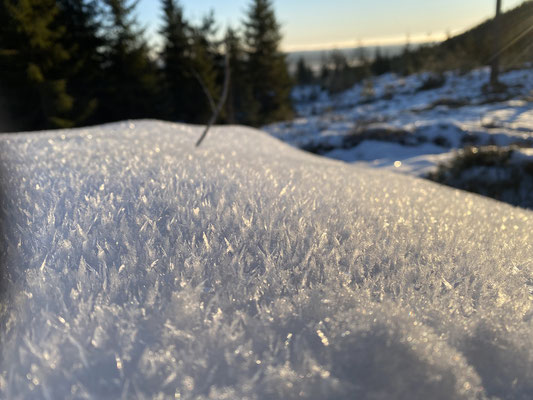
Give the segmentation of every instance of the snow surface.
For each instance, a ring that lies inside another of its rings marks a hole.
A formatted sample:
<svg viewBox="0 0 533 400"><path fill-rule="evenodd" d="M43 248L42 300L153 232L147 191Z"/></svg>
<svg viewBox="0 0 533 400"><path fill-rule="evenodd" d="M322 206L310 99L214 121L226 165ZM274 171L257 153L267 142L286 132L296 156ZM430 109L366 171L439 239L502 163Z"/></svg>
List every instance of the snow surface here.
<svg viewBox="0 0 533 400"><path fill-rule="evenodd" d="M432 74L422 73L403 77L392 74L387 74L356 85L351 89L337 95L330 95L313 86L297 87L293 94L299 117L293 121L278 123L263 127L270 134L296 147L303 148L324 146L333 148L332 152L322 152L325 156L349 162L363 162L373 167L392 169L401 162L400 172L417 176L423 176L436 169L439 164L453 158L456 150L468 145L493 145L506 146L517 143L523 146L533 147L533 68L508 71L501 75L501 81L508 86L507 94L491 95L484 92L483 87L489 80L490 69L484 68L471 71L465 74L455 71L444 72L445 82L442 87L429 90L420 89ZM382 131L390 130L390 135L381 134L381 143L372 140L346 147L342 140L349 139L358 133L377 128ZM396 131L404 133L403 143L397 143ZM373 92L368 93L369 81Z"/></svg>
<svg viewBox="0 0 533 400"><path fill-rule="evenodd" d="M200 149L193 148L202 128L144 120L77 130L0 136L1 266L0 398L16 399L142 399L532 399L533 386L533 213L409 176L342 163L301 152L261 132L243 127L214 128Z"/></svg>

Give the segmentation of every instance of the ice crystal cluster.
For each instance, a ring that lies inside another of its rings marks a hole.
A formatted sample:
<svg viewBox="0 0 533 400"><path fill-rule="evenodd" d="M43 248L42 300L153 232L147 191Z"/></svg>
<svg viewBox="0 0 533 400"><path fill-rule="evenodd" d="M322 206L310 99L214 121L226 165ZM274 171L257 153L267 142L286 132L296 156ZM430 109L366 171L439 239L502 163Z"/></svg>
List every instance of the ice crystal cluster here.
<svg viewBox="0 0 533 400"><path fill-rule="evenodd" d="M136 121L78 130L0 136L1 293L0 314L0 398L23 399L529 399L533 398L533 213L412 177L342 163L305 154L258 131L241 127L215 128L198 150L193 146L202 128L151 121Z"/></svg>

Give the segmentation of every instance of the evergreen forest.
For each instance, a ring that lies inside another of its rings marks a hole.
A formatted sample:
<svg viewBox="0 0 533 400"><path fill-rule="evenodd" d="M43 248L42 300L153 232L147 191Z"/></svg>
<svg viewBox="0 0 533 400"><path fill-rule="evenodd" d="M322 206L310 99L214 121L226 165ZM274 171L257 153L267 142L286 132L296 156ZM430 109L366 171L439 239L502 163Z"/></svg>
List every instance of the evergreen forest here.
<svg viewBox="0 0 533 400"><path fill-rule="evenodd" d="M379 46L373 51L360 47L350 58L342 51L325 52L319 68L313 67L302 57L290 73L287 58L280 48L282 37L272 0L249 0L241 25L223 31L212 12L195 22L187 20L180 0L159 0L160 19L160 43L154 48L137 18L137 0L0 0L0 132L28 131L85 126L129 119L153 118L186 123L206 124L214 114L218 123L258 126L293 118L290 94L293 85L312 85L334 95L364 81L372 94L372 77L388 73L407 75L423 71L431 72L424 89L438 87L444 83L443 73L448 70L468 71L492 63L496 54L505 70L533 62L533 1L529 0L501 15L498 30L493 18L461 34L439 43L416 46L407 43L398 55L385 54ZM219 113L214 113L219 103L223 105ZM496 50L495 43L502 43Z"/></svg>
<svg viewBox="0 0 533 400"><path fill-rule="evenodd" d="M533 65L533 0L528 0L500 15L498 20L491 18L458 35L452 36L441 42L418 45L410 44L408 38L398 54L388 54L379 47L371 48L359 47L349 54L345 51L335 50L322 54L320 66L313 69L304 56L297 61L295 71L295 82L300 85L318 85L332 94L341 92L352 87L357 83L367 81L370 86L372 77L390 73L405 76L423 71L430 72L431 76L424 89L430 89L444 84L443 72L453 70L465 73L479 67L491 65L497 56L504 71Z"/></svg>
<svg viewBox="0 0 533 400"><path fill-rule="evenodd" d="M128 119L153 118L184 122L206 124L227 83L227 99L218 119L218 123L235 123L259 126L273 121L291 118L292 110L289 97L292 83L284 55L279 48L281 39L280 26L276 18L271 0L251 0L243 18L243 25L221 32L213 13L205 15L201 21L192 23L186 19L180 0L160 0L161 20L160 33L162 41L156 50L151 46L137 18L136 2L132 0L0 0L0 131L25 131L84 126Z"/></svg>

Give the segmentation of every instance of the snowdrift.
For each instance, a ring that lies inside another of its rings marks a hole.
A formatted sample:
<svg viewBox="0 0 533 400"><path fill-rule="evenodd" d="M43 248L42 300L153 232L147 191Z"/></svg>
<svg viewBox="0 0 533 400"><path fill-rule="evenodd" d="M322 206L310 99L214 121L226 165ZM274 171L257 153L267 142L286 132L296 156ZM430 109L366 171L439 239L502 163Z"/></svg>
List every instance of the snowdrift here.
<svg viewBox="0 0 533 400"><path fill-rule="evenodd" d="M14 399L106 398L257 399L528 399L533 398L533 213L407 176L350 165L305 154L258 131L241 127L214 128L200 149L193 148L202 128L151 121L136 121L78 130L0 136L1 293L0 320L0 397Z"/></svg>

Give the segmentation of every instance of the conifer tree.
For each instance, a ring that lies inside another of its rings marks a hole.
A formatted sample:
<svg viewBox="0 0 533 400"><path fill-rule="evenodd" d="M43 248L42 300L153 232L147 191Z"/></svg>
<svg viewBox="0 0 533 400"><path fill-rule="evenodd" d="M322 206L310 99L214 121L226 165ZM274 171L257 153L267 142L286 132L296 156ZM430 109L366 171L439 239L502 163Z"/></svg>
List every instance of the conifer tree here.
<svg viewBox="0 0 533 400"><path fill-rule="evenodd" d="M300 57L298 60L296 70L296 79L299 85L308 85L312 83L313 81L313 73L311 69L307 66L303 57Z"/></svg>
<svg viewBox="0 0 533 400"><path fill-rule="evenodd" d="M252 87L251 83L247 74L246 55L242 45L242 41L235 30L228 28L225 39L226 51L228 52L231 75L227 101L226 102L225 112L226 122L230 124L240 123L241 124L251 124L253 116L257 115L257 103L253 100Z"/></svg>
<svg viewBox="0 0 533 400"><path fill-rule="evenodd" d="M55 0L3 0L1 17L3 26L0 36L0 64L2 68L0 79L0 86L5 97L4 101L8 106L12 121L16 123L15 129L29 129L33 130L58 127L67 127L73 125L68 115L72 108L73 99L67 92L67 81L63 78L61 68L70 56L60 43L65 28L55 23L58 10Z"/></svg>
<svg viewBox="0 0 533 400"><path fill-rule="evenodd" d="M187 120L189 116L189 98L194 78L192 74L192 63L191 59L192 49L190 28L184 18L182 8L177 0L162 0L163 20L163 25L160 31L164 41L162 51L160 55L163 65L162 71L163 75L165 114L166 117L173 120Z"/></svg>
<svg viewBox="0 0 533 400"><path fill-rule="evenodd" d="M9 98L14 94L7 92L11 69L13 66L15 51L14 45L12 19L7 11L3 0L0 0L0 132L12 131L18 129L14 123L14 117L12 107L14 102Z"/></svg>
<svg viewBox="0 0 533 400"><path fill-rule="evenodd" d="M62 45L71 54L63 75L68 78L68 90L74 97L73 115L77 126L86 122L95 111L98 105L98 87L102 81L102 71L103 57L99 50L104 43L104 39L99 36L99 32L102 28L99 16L99 8L96 0L57 0L59 10L58 23L65 27L68 34L64 35L61 40Z"/></svg>
<svg viewBox="0 0 533 400"><path fill-rule="evenodd" d="M291 80L288 73L285 57L279 50L281 39L280 27L275 16L271 0L253 0L249 8L245 25L245 42L247 46L248 58L248 72L252 86L253 95L258 104L258 111L253 121L256 126L279 120L288 119L293 115L290 100Z"/></svg>
<svg viewBox="0 0 533 400"><path fill-rule="evenodd" d="M184 18L182 8L177 0L162 0L163 18L163 26L160 32L164 38L163 49L160 55L163 62L163 78L166 101L167 118L181 120L189 122L205 123L213 112L213 108L219 94L219 88L217 82L220 70L217 64L220 59L218 52L218 43L213 39L216 34L215 20L212 13L206 16L198 26L192 26Z"/></svg>
<svg viewBox="0 0 533 400"><path fill-rule="evenodd" d="M404 47L401 55L402 67L402 74L405 76L409 75L415 72L413 51L412 51L410 42L408 36L408 39Z"/></svg>
<svg viewBox="0 0 533 400"><path fill-rule="evenodd" d="M193 91L189 100L190 104L194 104L194 109L190 116L190 122L205 123L213 112L216 104L220 95L220 89L218 83L218 77L223 75L222 57L218 53L218 48L221 44L213 40L217 32L213 12L204 17L200 25L192 28L192 69L195 80L193 87Z"/></svg>
<svg viewBox="0 0 533 400"><path fill-rule="evenodd" d="M380 47L376 47L374 59L371 66L372 73L375 75L381 75L391 71L391 67L390 62L390 58L386 56L382 55Z"/></svg>
<svg viewBox="0 0 533 400"><path fill-rule="evenodd" d="M106 29L106 41L105 50L106 64L104 70L105 77L103 90L100 95L102 99L102 104L99 111L99 119L104 121L121 120L131 118L159 117L156 106L159 100L157 90L158 86L157 71L155 64L149 57L149 49L144 37L144 32L138 26L134 13L137 2L131 3L127 0L103 0L108 9L109 20Z"/></svg>

